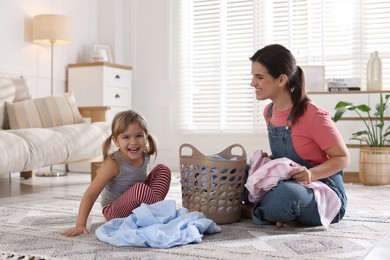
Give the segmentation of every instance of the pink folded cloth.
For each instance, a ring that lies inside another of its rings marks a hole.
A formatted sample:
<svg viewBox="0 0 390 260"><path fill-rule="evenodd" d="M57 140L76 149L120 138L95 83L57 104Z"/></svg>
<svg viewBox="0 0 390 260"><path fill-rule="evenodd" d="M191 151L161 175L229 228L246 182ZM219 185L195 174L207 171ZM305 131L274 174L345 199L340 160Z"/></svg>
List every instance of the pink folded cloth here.
<svg viewBox="0 0 390 260"><path fill-rule="evenodd" d="M280 158L272 160L268 157L263 157L261 149L260 151L255 151L250 160L251 167L247 181L245 185L249 192L248 198L251 202L256 203L273 187L276 186L279 181L289 179L289 174L293 168L300 165L287 158ZM318 210L322 225L326 228L328 228L331 222L338 213L341 207L341 203L336 193L329 187L321 181L315 181L308 184L300 184L306 187L313 189L316 202L318 206Z"/></svg>

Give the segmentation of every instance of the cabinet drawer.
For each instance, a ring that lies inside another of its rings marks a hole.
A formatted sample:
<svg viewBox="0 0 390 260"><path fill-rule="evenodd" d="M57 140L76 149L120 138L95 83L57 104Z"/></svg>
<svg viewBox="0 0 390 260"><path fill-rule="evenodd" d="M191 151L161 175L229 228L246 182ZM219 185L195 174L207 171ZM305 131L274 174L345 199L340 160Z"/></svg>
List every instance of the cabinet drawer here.
<svg viewBox="0 0 390 260"><path fill-rule="evenodd" d="M105 83L109 86L126 87L130 86L130 80L131 82L130 75L131 75L129 71L124 69L110 68L106 68L105 73Z"/></svg>
<svg viewBox="0 0 390 260"><path fill-rule="evenodd" d="M125 88L117 87L107 87L107 93L106 97L107 105L112 106L128 106L129 102L129 90Z"/></svg>

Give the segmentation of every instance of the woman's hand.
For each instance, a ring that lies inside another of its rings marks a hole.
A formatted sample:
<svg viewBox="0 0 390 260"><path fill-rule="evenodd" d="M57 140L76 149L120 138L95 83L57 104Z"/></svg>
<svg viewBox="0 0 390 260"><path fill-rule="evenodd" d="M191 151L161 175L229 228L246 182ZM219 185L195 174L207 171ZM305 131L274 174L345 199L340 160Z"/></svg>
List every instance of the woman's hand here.
<svg viewBox="0 0 390 260"><path fill-rule="evenodd" d="M75 227L61 233L63 235L69 237L77 236L81 234L86 235L90 234L89 233L89 232L85 226L80 225L76 225Z"/></svg>
<svg viewBox="0 0 390 260"><path fill-rule="evenodd" d="M312 179L312 175L311 171L304 166L297 166L299 167L295 167L289 174L290 177L295 180L299 183L303 184L307 184L311 183Z"/></svg>

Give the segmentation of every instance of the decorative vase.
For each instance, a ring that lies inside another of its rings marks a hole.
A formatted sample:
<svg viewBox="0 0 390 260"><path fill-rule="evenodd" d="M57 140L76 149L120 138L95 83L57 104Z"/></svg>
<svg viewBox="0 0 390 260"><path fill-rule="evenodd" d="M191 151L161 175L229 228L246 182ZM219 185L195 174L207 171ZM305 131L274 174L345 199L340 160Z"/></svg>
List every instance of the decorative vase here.
<svg viewBox="0 0 390 260"><path fill-rule="evenodd" d="M360 147L359 172L359 179L362 184L371 186L378 185L386 185L390 184L390 147Z"/></svg>
<svg viewBox="0 0 390 260"><path fill-rule="evenodd" d="M381 90L382 88L382 63L378 53L378 51L376 51L370 54L370 58L367 65L367 90L376 91Z"/></svg>

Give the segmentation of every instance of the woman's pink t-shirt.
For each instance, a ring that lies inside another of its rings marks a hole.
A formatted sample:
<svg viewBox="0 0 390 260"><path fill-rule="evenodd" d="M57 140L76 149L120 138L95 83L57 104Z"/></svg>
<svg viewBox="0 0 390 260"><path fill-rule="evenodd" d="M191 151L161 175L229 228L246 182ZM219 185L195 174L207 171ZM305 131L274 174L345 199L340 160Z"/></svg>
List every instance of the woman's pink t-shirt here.
<svg viewBox="0 0 390 260"><path fill-rule="evenodd" d="M297 154L304 160L314 165L320 164L329 158L324 151L338 143L342 138L339 132L331 118L328 112L327 112L316 105L309 101L307 104L307 108L302 116L299 120L292 128L292 140L293 146ZM291 110L291 109L279 112L275 110L275 106L273 106L272 119L267 116L270 104L268 104L263 112L263 115L268 125L270 118L271 120L271 124L276 127L281 126L291 125L291 122L287 123L287 118Z"/></svg>

